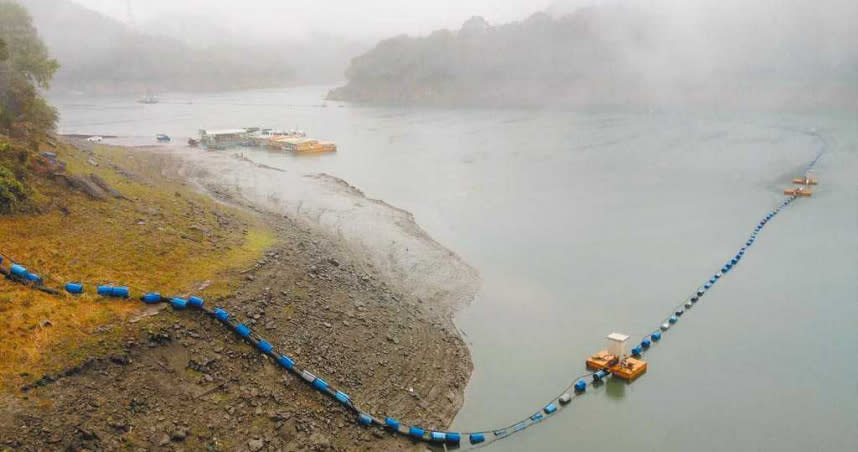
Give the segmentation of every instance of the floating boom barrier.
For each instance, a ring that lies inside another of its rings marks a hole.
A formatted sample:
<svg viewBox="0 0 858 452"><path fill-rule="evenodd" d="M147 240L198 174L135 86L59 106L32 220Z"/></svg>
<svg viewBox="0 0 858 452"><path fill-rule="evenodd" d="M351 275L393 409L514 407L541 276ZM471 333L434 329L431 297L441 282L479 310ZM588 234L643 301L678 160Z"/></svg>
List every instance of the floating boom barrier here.
<svg viewBox="0 0 858 452"><path fill-rule="evenodd" d="M147 304L168 303L177 311L191 310L202 313L214 319L233 331L260 352L270 357L284 370L300 378L317 391L333 399L355 415L357 423L363 426L383 429L391 433L439 446L463 447L465 438L471 446L483 446L510 436L554 416L577 397L585 393L588 387L596 386L618 371L618 366L606 365L589 366L599 370L580 375L562 392L537 410L517 422L504 427L488 430L464 432L456 432L428 429L403 423L392 417L374 415L360 408L347 393L335 387L321 377L298 366L290 356L276 350L272 344L221 307L209 308L200 296L178 297L166 297L157 292L148 292L139 296L140 301ZM755 226L748 238L735 254L710 278L677 307L657 328L642 338L641 342L632 348L630 357L614 357L621 359L633 359L637 361L658 342L679 322L680 318L696 304L720 281L739 264L762 230L777 215L802 195L792 192L788 198L766 214ZM8 270L0 266L0 272L9 279L51 293L60 293L45 286L43 279L21 264L14 261L9 254L0 250L0 265L4 262L4 254L10 262ZM127 286L97 285L95 293L101 296L122 299L131 299L131 292ZM68 294L77 295L85 293L85 285L80 282L67 282L63 287ZM807 168L809 172L825 151L825 142L817 133L811 134L823 141L823 145L816 157ZM629 380L637 377L630 378L618 374L617 377ZM603 355L596 354L592 359Z"/></svg>

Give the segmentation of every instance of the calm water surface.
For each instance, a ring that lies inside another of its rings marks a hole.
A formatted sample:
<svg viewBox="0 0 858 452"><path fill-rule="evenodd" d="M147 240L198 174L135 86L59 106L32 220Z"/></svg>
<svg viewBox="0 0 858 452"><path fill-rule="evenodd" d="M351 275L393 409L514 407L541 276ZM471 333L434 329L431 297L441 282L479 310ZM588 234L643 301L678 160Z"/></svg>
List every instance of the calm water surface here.
<svg viewBox="0 0 858 452"><path fill-rule="evenodd" d="M814 156L821 142L805 132L816 128L830 148L816 168L822 184L814 198L799 200L767 226L736 271L729 273L647 356L649 372L632 385L612 382L585 395L541 425L490 446L494 450L720 451L725 450L858 450L858 208L858 119L855 115L703 114L420 109L360 107L320 101L327 87L306 88L204 95L165 95L158 105L138 105L129 98L56 97L65 133L119 134L119 143L149 144L155 133L167 133L182 141L199 129L256 126L305 129L314 137L338 141L340 151L334 156L296 157L260 150L244 151L257 162L308 173L325 172L344 179L371 196L412 212L421 227L480 271L484 284L475 301L455 319L471 347L475 367L463 407L451 429L467 431L506 425L532 414L584 371L584 357L604 347L604 336L616 330L639 338L657 327L675 306L710 277L743 243L757 221L783 199L779 191Z"/></svg>

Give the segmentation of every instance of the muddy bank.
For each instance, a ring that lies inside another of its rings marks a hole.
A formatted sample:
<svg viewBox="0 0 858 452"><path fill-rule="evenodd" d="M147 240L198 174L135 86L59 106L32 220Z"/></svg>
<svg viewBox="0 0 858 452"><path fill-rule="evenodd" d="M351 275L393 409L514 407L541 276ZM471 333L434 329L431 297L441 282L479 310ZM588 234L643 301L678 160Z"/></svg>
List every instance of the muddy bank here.
<svg viewBox="0 0 858 452"><path fill-rule="evenodd" d="M93 356L84 366L44 377L35 385L0 396L0 448L25 451L48 450L421 450L423 445L358 426L350 413L274 364L215 321L192 311L182 312L149 308L145 315L135 316L124 326L135 332L116 356ZM434 269L435 280L421 281L413 277L395 280L409 271L392 263L404 261L362 254L372 242L350 243L350 229L340 224L332 235L326 214L311 202L298 208L288 217L261 212L283 241L243 274L241 287L232 295L206 303L227 308L295 360L348 393L366 409L430 428L443 428L451 422L460 405L471 370L469 352L449 320L452 307L461 302L450 289L429 285L444 273L440 259L429 265L411 260L414 271ZM405 212L385 207L400 223L392 228L409 234L399 239L434 256L441 246L430 243ZM252 197L237 196L237 190L201 176L197 167L192 174L224 200L236 204ZM360 198L357 191L339 182L324 182L330 191L347 194L349 203L363 203L380 210L385 204ZM162 161L165 174L180 168L171 156L145 151L131 151ZM320 221L315 225L299 212L317 212ZM393 242L383 252L396 256Z"/></svg>
<svg viewBox="0 0 858 452"><path fill-rule="evenodd" d="M246 200L270 212L286 216L340 243L352 256L353 261L362 268L378 272L387 282L408 295L430 314L447 321L456 310L472 301L480 283L478 272L452 251L433 240L416 222L410 213L381 201L366 197L360 190L337 178L326 174L309 174L257 164L248 158L224 152L208 152L181 147L164 150L183 163L177 170L182 177L194 181L202 188L220 197Z"/></svg>

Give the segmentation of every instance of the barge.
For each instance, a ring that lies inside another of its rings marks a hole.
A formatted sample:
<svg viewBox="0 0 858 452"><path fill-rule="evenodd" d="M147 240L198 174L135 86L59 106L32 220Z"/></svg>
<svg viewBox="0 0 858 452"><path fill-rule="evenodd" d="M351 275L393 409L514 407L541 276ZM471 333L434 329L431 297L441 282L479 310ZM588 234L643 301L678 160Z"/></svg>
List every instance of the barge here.
<svg viewBox="0 0 858 452"><path fill-rule="evenodd" d="M290 131L281 131L273 129L262 129L253 127L249 128L214 130L201 129L199 143L203 149L222 150L235 147L263 147L273 150L291 152L297 154L314 154L336 152L337 146L335 142L329 141L323 141L307 137L303 131L296 130Z"/></svg>

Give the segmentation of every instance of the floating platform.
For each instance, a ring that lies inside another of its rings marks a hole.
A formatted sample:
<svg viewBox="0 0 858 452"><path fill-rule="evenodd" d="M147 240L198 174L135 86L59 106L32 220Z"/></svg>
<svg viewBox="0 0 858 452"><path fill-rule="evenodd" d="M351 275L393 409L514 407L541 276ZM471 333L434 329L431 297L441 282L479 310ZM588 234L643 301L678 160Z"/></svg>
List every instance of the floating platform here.
<svg viewBox="0 0 858 452"><path fill-rule="evenodd" d="M616 377L629 381L633 381L647 371L647 363L642 360L630 357L621 360L617 357L611 354L606 350L601 350L587 359L586 365L588 369L597 371L602 370L608 371Z"/></svg>
<svg viewBox="0 0 858 452"><path fill-rule="evenodd" d="M608 369L619 363L619 358L611 354L606 350L601 350L587 359L586 364L587 368L591 370L603 370Z"/></svg>
<svg viewBox="0 0 858 452"><path fill-rule="evenodd" d="M813 185L818 185L818 180L814 178L810 177L803 177L801 178L796 178L792 179L792 183L797 184L808 186Z"/></svg>
<svg viewBox="0 0 858 452"><path fill-rule="evenodd" d="M805 187L792 187L794 188L785 189L782 194L792 196L809 197L813 195L813 191Z"/></svg>
<svg viewBox="0 0 858 452"><path fill-rule="evenodd" d="M610 369L613 375L618 378L629 381L635 380L647 371L647 364L645 361L629 357L614 366Z"/></svg>

